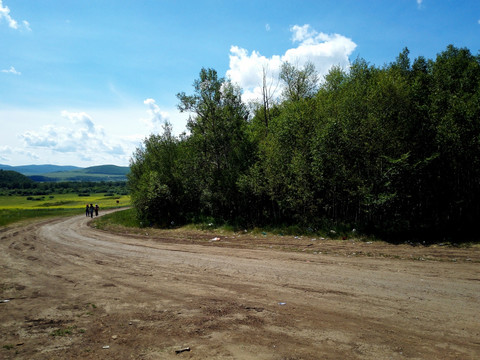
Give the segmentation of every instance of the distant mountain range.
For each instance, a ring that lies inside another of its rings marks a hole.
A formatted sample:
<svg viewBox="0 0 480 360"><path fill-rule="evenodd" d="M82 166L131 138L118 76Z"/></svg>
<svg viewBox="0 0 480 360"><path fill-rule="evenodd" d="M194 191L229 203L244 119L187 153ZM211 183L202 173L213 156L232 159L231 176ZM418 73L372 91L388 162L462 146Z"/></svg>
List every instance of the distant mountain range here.
<svg viewBox="0 0 480 360"><path fill-rule="evenodd" d="M0 170L8 170L15 171L29 177L33 180L46 182L51 181L126 181L127 179L126 175L130 172L130 167L123 167L112 165L103 165L84 168L73 166L62 166L46 164L44 165L36 165L12 166L0 164Z"/></svg>

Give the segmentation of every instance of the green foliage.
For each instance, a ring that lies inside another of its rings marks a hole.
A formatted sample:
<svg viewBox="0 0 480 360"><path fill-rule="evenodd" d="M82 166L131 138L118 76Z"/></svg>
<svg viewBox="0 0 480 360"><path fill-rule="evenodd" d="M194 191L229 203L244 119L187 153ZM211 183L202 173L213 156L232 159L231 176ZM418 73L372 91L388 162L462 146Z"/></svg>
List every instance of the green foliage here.
<svg viewBox="0 0 480 360"><path fill-rule="evenodd" d="M245 107L240 100L240 90L217 75L213 69L202 69L195 83L193 95L178 94L180 110L192 113L188 125L189 134L176 139L167 129L163 135L152 135L133 158L129 183L138 217L152 224L168 225L171 219L190 220L203 217L252 227L264 225L322 229L352 228L395 241L406 237L439 240L479 238L474 226L480 214L480 57L472 55L469 50L449 46L433 60L420 57L411 62L408 49L402 51L393 63L378 69L360 58L353 62L348 72L333 67L317 89L316 70L309 64L301 70L286 62L280 75L285 85L284 102L271 106L257 106L250 121Z"/></svg>
<svg viewBox="0 0 480 360"><path fill-rule="evenodd" d="M297 101L314 96L318 87L318 75L313 63L309 62L301 69L287 62L282 64L280 75L280 79L286 84L283 96L286 101Z"/></svg>
<svg viewBox="0 0 480 360"><path fill-rule="evenodd" d="M62 337L66 336L71 335L75 332L73 331L76 330L77 326L72 326L70 327L57 329L52 331L50 334L50 336L55 337Z"/></svg>
<svg viewBox="0 0 480 360"><path fill-rule="evenodd" d="M154 223L159 224L166 221L175 221L182 215L178 210L178 203L183 197L181 191L182 186L177 163L179 142L171 133L171 125L167 123L164 126L164 133L161 135L152 135L144 141L144 147L137 149L132 160L129 181L132 203L137 211L138 218L142 223L147 224Z"/></svg>
<svg viewBox="0 0 480 360"><path fill-rule="evenodd" d="M31 179L15 171L7 170L0 170L0 188L15 189L19 188L23 189L27 189L32 187L34 183Z"/></svg>
<svg viewBox="0 0 480 360"><path fill-rule="evenodd" d="M120 211L105 215L96 219L95 220L95 226L100 229L104 229L108 224L118 224L127 227L135 228L136 227L143 227L144 225L137 220L136 213L135 209L131 208L133 209L128 209Z"/></svg>
<svg viewBox="0 0 480 360"><path fill-rule="evenodd" d="M127 183L125 181L77 182L34 182L27 178L29 182L22 184L17 181L7 180L3 183L0 182L0 195L18 195L36 197L50 195L53 193L58 194L65 194L74 193L79 195L77 196L90 196L91 193L107 193L123 195L127 195L128 193ZM7 171L0 170L0 175L3 173L7 173ZM22 177L25 177L23 175L16 173Z"/></svg>
<svg viewBox="0 0 480 360"><path fill-rule="evenodd" d="M9 224L24 220L46 217L65 216L80 215L85 217L85 205L88 203L99 204L101 211L108 208L115 208L119 206L126 206L130 205L130 198L127 196L104 197L102 193L80 198L75 194L70 194L55 194L55 196L33 198L15 195L7 196L0 196L0 226L5 226ZM53 197L56 201L51 201Z"/></svg>
<svg viewBox="0 0 480 360"><path fill-rule="evenodd" d="M20 221L30 219L43 218L61 216L69 216L79 214L79 209L65 209L61 208L59 209L0 209L0 227L4 226Z"/></svg>
<svg viewBox="0 0 480 360"><path fill-rule="evenodd" d="M193 185L199 188L200 197L194 201L201 206L201 212L208 215L232 217L238 213L238 208L241 204L240 194L238 190L237 181L241 173L247 169L250 163L249 154L249 145L246 130L248 113L245 106L241 101L240 90L228 81L218 77L216 71L212 69L202 69L199 78L194 84L195 94L188 96L183 93L178 94L180 110L194 112L187 125L191 134L188 139L188 145L191 149L193 155L191 161L184 163L184 169L195 174L198 179Z"/></svg>

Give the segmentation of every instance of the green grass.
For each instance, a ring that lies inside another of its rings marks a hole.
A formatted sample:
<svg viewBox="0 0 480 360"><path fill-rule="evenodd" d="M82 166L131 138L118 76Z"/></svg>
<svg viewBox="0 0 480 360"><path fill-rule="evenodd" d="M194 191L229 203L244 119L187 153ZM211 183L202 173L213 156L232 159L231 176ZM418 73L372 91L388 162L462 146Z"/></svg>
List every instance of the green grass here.
<svg viewBox="0 0 480 360"><path fill-rule="evenodd" d="M76 326L72 326L67 328L57 329L55 330L50 333L50 336L57 337L57 336L61 337L69 335L72 335L74 330L76 329Z"/></svg>
<svg viewBox="0 0 480 360"><path fill-rule="evenodd" d="M95 220L95 224L97 228L102 229L110 224L114 224L121 225L127 227L137 227L137 228L141 227L136 217L134 209L125 209L127 210L120 211L100 217Z"/></svg>
<svg viewBox="0 0 480 360"><path fill-rule="evenodd" d="M38 218L56 217L65 216L70 216L81 213L78 209L0 209L0 227L8 225L20 221Z"/></svg>
<svg viewBox="0 0 480 360"><path fill-rule="evenodd" d="M35 197L36 200L27 200L27 196L0 196L0 226L5 226L19 221L37 218L53 217L60 216L69 216L77 214L84 214L86 204L98 204L101 211L105 209L130 205L130 197L124 195L104 197L104 193L99 193L81 197L76 194L52 194L40 198Z"/></svg>
<svg viewBox="0 0 480 360"><path fill-rule="evenodd" d="M0 196L0 209L26 209L51 208L84 208L87 203L99 204L101 209L110 208L120 206L130 206L130 197L126 195L110 196L106 197L103 193L90 194L89 196L80 196L73 194L51 194L47 196L35 197L35 200L27 200L28 196ZM117 206L117 200L119 201Z"/></svg>

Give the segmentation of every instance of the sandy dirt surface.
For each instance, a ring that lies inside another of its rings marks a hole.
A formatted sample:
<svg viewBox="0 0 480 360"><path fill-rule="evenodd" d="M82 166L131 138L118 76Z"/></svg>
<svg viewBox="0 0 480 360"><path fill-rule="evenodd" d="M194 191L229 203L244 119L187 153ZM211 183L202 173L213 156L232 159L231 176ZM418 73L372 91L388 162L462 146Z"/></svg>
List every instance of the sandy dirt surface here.
<svg viewBox="0 0 480 360"><path fill-rule="evenodd" d="M0 234L0 359L480 359L480 250L477 246L468 249L398 245L362 242L351 239L336 241L318 238L239 234L143 230L134 234L117 234L88 227L89 218L78 216L2 228Z"/></svg>

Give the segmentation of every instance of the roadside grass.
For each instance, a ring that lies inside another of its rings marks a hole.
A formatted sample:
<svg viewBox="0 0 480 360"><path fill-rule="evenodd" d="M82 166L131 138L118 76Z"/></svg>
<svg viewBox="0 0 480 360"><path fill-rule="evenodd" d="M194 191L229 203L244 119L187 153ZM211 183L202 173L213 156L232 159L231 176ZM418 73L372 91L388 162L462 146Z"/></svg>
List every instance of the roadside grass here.
<svg viewBox="0 0 480 360"><path fill-rule="evenodd" d="M101 209L117 207L118 206L130 206L130 198L128 195L108 196L104 196L105 193L98 193L87 196L80 196L71 193L69 194L53 194L41 196L21 196L17 195L11 196L0 196L0 209L26 209L51 208L84 208L87 203L99 204Z"/></svg>
<svg viewBox="0 0 480 360"><path fill-rule="evenodd" d="M137 220L134 209L130 208L125 210L119 211L109 214L103 216L99 218L95 219L95 224L96 228L101 229L105 229L112 225L117 225L126 227L131 228L140 228L141 226L140 222Z"/></svg>
<svg viewBox="0 0 480 360"><path fill-rule="evenodd" d="M101 211L106 209L129 206L131 198L127 195L107 196L103 193L98 193L87 196L79 196L76 194L53 194L42 196L0 196L0 226L5 226L17 222L37 218L41 218L63 216L71 216L77 214L84 214L86 204L98 204Z"/></svg>
<svg viewBox="0 0 480 360"><path fill-rule="evenodd" d="M371 235L362 234L349 226L327 226L323 229L314 229L309 227L285 225L286 226L272 226L247 228L216 221L212 218L202 218L190 223L163 228L153 227L159 230L171 231L170 235L181 234L184 238L188 233L197 232L213 233L224 236L243 234L258 237L292 237L299 240L303 239L322 240L337 240L339 241L350 240L369 244L375 242L386 242L382 239ZM93 223L96 228L109 231L125 233L126 232L145 234L145 229L151 227L143 225L137 220L135 211L132 207L124 210L109 214L103 216L95 219ZM413 247L418 246L423 247L431 245L460 248L468 248L475 247L480 248L480 244L472 242L457 243L444 241L433 244L428 244L406 240L402 243ZM366 252L365 256L374 256Z"/></svg>
<svg viewBox="0 0 480 360"><path fill-rule="evenodd" d="M206 231L215 232L223 234L248 233L253 235L264 236L270 235L279 236L311 237L335 239L342 240L340 239L354 238L360 241L379 241L373 237L368 237L357 233L355 229L347 230L349 227L335 227L336 231L329 227L324 230L313 229L308 227L294 226L258 227L246 229L247 228L218 221L210 217L206 217L201 219L195 218L193 222L178 226L174 225L167 229L173 229L191 231ZM132 208L106 215L99 218L95 219L94 223L96 228L104 230L119 230L120 227L129 228L144 229L145 227L137 220L136 216L135 209Z"/></svg>
<svg viewBox="0 0 480 360"><path fill-rule="evenodd" d="M4 226L21 221L34 219L39 218L57 217L66 216L71 216L79 213L79 209L0 209L0 227Z"/></svg>

